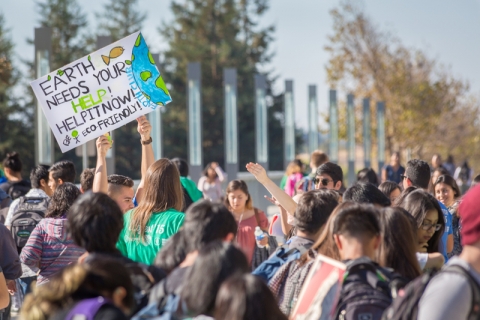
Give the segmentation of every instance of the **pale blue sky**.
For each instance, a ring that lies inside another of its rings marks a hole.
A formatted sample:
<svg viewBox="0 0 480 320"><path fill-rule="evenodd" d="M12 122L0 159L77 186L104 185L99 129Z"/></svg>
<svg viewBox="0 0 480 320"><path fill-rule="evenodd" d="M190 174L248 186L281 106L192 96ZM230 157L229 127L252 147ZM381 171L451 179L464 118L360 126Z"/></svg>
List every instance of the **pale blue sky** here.
<svg viewBox="0 0 480 320"><path fill-rule="evenodd" d="M446 0L362 0L365 12L381 29L389 31L401 39L404 44L422 49L448 67L456 77L469 81L473 92L480 93L480 0L464 0L460 1ZM329 15L329 10L338 5L339 0L270 0L271 8L262 21L264 25L273 23L277 29L272 48L276 51L276 55L270 67L275 69L280 78L275 87L278 92L283 90L285 79L293 79L296 108L296 123L303 127L307 125L306 117L307 91L309 83L318 85L319 105L322 111L326 111L328 87L325 82L325 65L329 58L323 47L332 29L332 20ZM33 57L33 47L27 45L25 39L33 36L33 28L37 26L38 17L34 0L1 0L0 10L5 14L7 25L11 30L11 35L15 43L17 55L23 58ZM162 21L171 21L172 15L169 8L170 0L140 0L140 9L148 12L143 31L152 52L163 50L167 47L157 29ZM78 0L90 17L90 31L95 29L94 13L102 10L107 0ZM169 107L175 107L174 101Z"/></svg>

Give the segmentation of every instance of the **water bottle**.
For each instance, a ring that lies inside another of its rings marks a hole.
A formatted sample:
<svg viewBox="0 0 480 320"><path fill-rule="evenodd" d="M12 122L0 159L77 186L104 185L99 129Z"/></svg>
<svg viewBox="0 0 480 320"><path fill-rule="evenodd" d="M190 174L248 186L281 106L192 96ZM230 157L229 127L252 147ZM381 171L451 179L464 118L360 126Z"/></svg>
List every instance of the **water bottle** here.
<svg viewBox="0 0 480 320"><path fill-rule="evenodd" d="M260 228L258 225L255 229L254 233L256 241L257 241L257 246L260 248L264 248L265 246L260 244L259 241L263 240L264 236L265 237L264 233Z"/></svg>

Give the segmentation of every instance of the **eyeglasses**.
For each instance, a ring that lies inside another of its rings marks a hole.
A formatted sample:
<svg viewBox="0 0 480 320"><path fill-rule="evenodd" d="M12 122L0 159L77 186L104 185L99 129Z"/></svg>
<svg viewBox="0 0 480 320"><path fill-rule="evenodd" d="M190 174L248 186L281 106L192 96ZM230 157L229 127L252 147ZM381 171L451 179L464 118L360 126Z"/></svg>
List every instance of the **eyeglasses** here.
<svg viewBox="0 0 480 320"><path fill-rule="evenodd" d="M436 224L422 223L421 228L426 231L430 230L433 226L435 229L435 231L439 231L441 229L442 225L440 224Z"/></svg>
<svg viewBox="0 0 480 320"><path fill-rule="evenodd" d="M313 181L315 185L319 185L317 184L321 183L321 185L327 187L330 182L334 183L335 182L331 179L323 178L324 179L315 178Z"/></svg>

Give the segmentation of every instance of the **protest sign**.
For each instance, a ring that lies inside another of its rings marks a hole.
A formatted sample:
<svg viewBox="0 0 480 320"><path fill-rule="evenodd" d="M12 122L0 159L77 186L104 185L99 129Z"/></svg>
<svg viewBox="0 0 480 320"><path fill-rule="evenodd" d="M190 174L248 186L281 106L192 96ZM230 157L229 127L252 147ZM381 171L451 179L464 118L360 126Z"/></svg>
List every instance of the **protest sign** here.
<svg viewBox="0 0 480 320"><path fill-rule="evenodd" d="M291 319L300 320L316 319L323 320L328 320L333 319L341 289L346 266L342 263L322 255L318 255L311 269L309 274L305 280L304 285L296 303Z"/></svg>
<svg viewBox="0 0 480 320"><path fill-rule="evenodd" d="M62 152L65 152L126 124L142 115L149 113L159 106L163 106L171 102L171 98L153 58L141 33L137 32L57 70L32 82L31 85Z"/></svg>

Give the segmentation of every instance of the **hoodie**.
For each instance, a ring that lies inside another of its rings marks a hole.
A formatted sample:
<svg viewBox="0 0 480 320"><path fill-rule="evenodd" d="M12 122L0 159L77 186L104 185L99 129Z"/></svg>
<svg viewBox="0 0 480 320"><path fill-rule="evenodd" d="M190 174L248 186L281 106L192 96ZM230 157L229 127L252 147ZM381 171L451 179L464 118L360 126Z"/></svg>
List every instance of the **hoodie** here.
<svg viewBox="0 0 480 320"><path fill-rule="evenodd" d="M71 263L75 263L85 250L75 245L73 241L68 234L66 226L68 220L60 218L45 218L40 221L31 234L20 256L20 261L24 264L30 267L38 266L40 270L37 285L48 282L52 275L53 275Z"/></svg>

